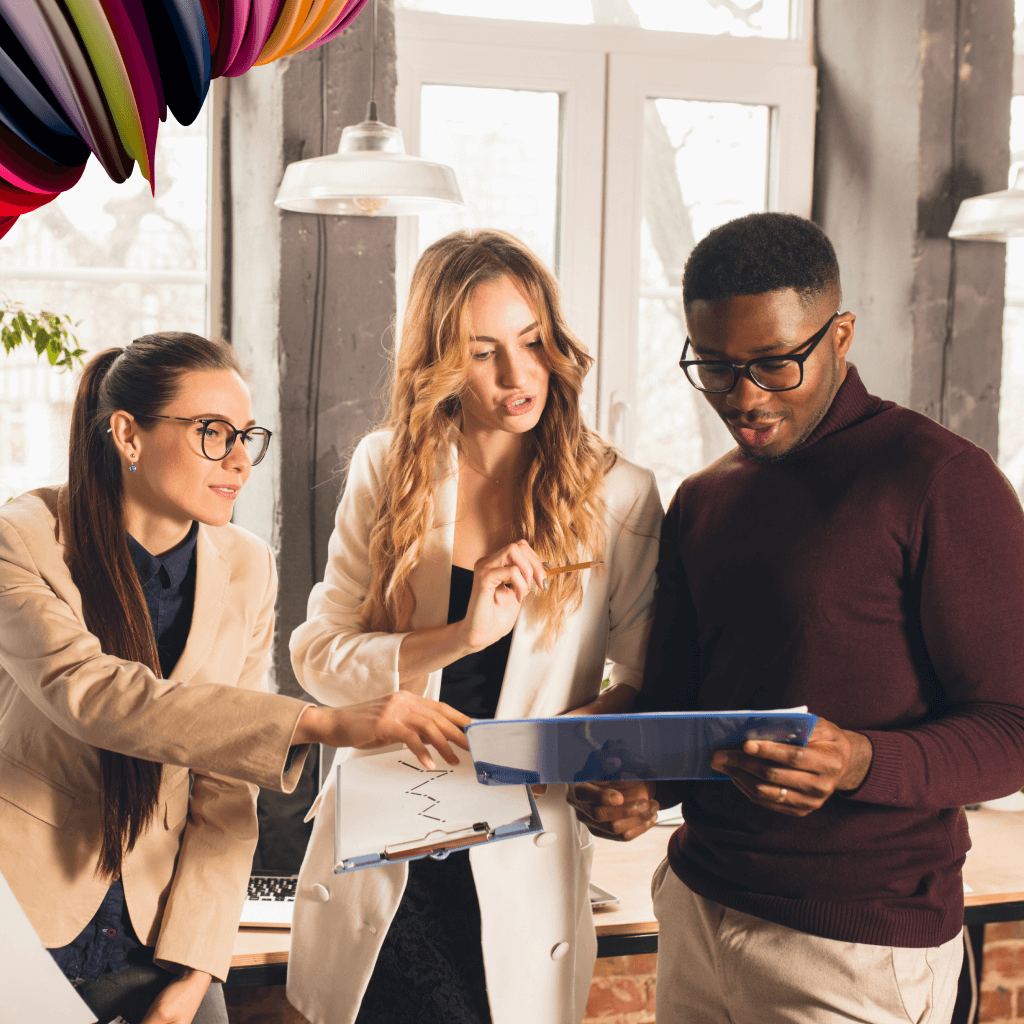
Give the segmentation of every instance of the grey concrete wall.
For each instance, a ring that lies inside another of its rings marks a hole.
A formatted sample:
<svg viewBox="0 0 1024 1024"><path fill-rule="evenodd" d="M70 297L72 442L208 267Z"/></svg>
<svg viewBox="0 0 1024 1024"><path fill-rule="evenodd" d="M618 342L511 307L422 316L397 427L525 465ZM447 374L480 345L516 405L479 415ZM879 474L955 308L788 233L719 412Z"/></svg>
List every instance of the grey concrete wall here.
<svg viewBox="0 0 1024 1024"><path fill-rule="evenodd" d="M343 127L364 120L369 92L372 10L369 6L348 32L325 46L251 71L229 87L231 222L231 339L251 368L256 418L275 431L271 452L254 472L236 512L236 521L268 540L278 553L279 589L273 677L280 692L301 695L291 671L287 647L291 630L304 620L309 589L323 577L327 547L348 457L355 443L380 417L379 397L387 368L395 306L395 222L393 218L325 217L277 211L272 204L286 163L336 151ZM379 117L394 124L395 46L391 4L382 2L378 26L377 97Z"/></svg>
<svg viewBox="0 0 1024 1024"><path fill-rule="evenodd" d="M914 370L911 405L997 454L999 381L1001 373L1005 246L987 242L954 242L945 236L962 199L1006 188L1010 158L1009 129L1013 60L1013 4L1008 0L933 1L926 6L922 35L922 108L929 112L932 130L922 134L919 170L918 230L914 256L918 262Z"/></svg>
<svg viewBox="0 0 1024 1024"><path fill-rule="evenodd" d="M919 122L917 53L922 5L916 0L863 0L853 4L839 0L817 0L816 21L819 104L816 141L813 216L836 246L843 281L844 307L858 314L852 357L870 391L904 404L909 404L914 325L910 307L915 278L912 251L915 232Z"/></svg>
<svg viewBox="0 0 1024 1024"><path fill-rule="evenodd" d="M844 278L846 307L859 314L853 357L870 390L926 413L996 454L998 435L998 388L1001 369L1004 247L993 243L952 242L945 236L962 198L1004 188L1009 164L1009 105L1012 88L1013 0L903 0L899 3L817 0L817 48L821 87L817 138L814 216L836 243Z"/></svg>
<svg viewBox="0 0 1024 1024"><path fill-rule="evenodd" d="M220 230L224 240L222 274L227 292L218 303L227 333L250 369L255 418L274 432L271 450L252 475L236 510L235 521L268 541L276 553L279 578L272 684L282 693L305 697L291 671L288 643L292 630L305 619L309 591L323 577L327 545L350 451L379 417L378 397L388 364L395 305L395 222L393 218L323 217L276 211L273 202L287 163L336 151L343 127L364 120L368 97L373 10L369 6L344 35L327 45L252 71L230 82L220 97L222 158L217 170L227 196ZM320 783L314 756L292 796L263 791L259 800L260 839L254 861L256 867L298 870L310 830L302 821ZM395 44L391 2L381 0L376 56L378 116L394 124Z"/></svg>

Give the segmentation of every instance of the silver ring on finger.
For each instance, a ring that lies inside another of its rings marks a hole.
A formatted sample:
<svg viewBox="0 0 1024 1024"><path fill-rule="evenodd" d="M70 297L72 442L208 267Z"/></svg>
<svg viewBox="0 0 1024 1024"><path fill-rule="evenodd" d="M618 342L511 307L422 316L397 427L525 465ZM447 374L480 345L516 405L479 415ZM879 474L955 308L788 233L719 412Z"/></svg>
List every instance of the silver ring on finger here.
<svg viewBox="0 0 1024 1024"><path fill-rule="evenodd" d="M781 804L786 802L787 795L788 791L785 787L781 787L777 798L777 802Z"/></svg>

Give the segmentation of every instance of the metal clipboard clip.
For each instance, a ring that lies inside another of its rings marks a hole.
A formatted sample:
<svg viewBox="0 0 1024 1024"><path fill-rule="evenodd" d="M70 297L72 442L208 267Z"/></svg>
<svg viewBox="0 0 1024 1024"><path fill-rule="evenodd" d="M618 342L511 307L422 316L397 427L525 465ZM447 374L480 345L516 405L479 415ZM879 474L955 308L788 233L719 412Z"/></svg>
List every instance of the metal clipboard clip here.
<svg viewBox="0 0 1024 1024"><path fill-rule="evenodd" d="M435 859L444 859L450 852L486 842L494 837L494 831L485 821L473 825L471 829L446 830L432 830L420 840L384 846L384 858L389 861L398 861L428 855Z"/></svg>
<svg viewBox="0 0 1024 1024"><path fill-rule="evenodd" d="M446 831L433 829L417 839L385 845L382 852L359 855L337 860L333 869L336 874L382 865L400 863L429 856L438 860L445 859L451 852L493 842L542 832L543 826L532 790L527 785L525 789L531 812L529 817L505 824L494 826L485 821L475 823L469 827ZM342 812L339 786L336 798L338 805L335 825L336 851L340 845Z"/></svg>

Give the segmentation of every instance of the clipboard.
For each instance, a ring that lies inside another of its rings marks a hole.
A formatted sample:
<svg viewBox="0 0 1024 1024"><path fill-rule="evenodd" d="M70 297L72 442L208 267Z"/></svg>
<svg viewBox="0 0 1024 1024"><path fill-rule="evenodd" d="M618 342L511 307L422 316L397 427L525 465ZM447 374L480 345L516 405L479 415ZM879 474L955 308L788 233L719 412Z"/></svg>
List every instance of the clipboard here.
<svg viewBox="0 0 1024 1024"><path fill-rule="evenodd" d="M805 708L773 711L697 712L664 712L593 716L564 716L553 718L472 721L465 730L479 783L490 786L598 781L655 780L727 780L728 776L713 769L709 761L716 750L739 747L746 739L762 739L805 746L818 719Z"/></svg>
<svg viewBox="0 0 1024 1024"><path fill-rule="evenodd" d="M427 771L407 749L347 760L336 766L334 872L338 874L428 857L444 859L450 852L539 833L543 827L532 791L526 786L501 790L481 788L473 762L464 755L457 767L443 764L435 771Z"/></svg>

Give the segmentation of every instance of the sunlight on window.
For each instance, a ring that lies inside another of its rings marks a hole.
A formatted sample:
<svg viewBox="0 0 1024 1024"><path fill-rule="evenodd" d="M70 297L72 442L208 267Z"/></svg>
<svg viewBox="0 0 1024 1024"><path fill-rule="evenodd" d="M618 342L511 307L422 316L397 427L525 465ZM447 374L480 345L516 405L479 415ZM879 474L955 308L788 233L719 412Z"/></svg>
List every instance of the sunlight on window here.
<svg viewBox="0 0 1024 1024"><path fill-rule="evenodd" d="M419 216L419 252L442 236L462 228L495 228L511 232L527 244L551 267L555 264L559 167L559 97L558 93L426 84L421 93L421 156L454 167L466 205L464 210L452 209Z"/></svg>
<svg viewBox="0 0 1024 1024"><path fill-rule="evenodd" d="M79 342L90 354L112 345L124 345L140 335L160 330L206 331L207 128L205 111L191 126L180 126L170 116L159 132L155 158L157 197L138 171L123 185L112 182L93 159L79 183L52 203L22 218L0 243L0 293L5 300L18 301L31 310L70 314ZM57 372L21 348L8 356L0 350L0 502L27 489L61 481L66 477L69 416L77 375Z"/></svg>
<svg viewBox="0 0 1024 1024"><path fill-rule="evenodd" d="M790 0L523 0L481 3L477 0L398 0L397 6L400 10L425 11L450 15L582 25L596 24L642 28L647 30L784 38L789 37L790 15Z"/></svg>
<svg viewBox="0 0 1024 1024"><path fill-rule="evenodd" d="M712 229L736 217L766 210L770 124L768 106L649 98L644 107L644 207L641 234L641 275L635 458L655 471L664 503L668 502L681 481L734 446L731 436L703 398L685 380L678 366L686 335L681 293L682 272L691 248Z"/></svg>

